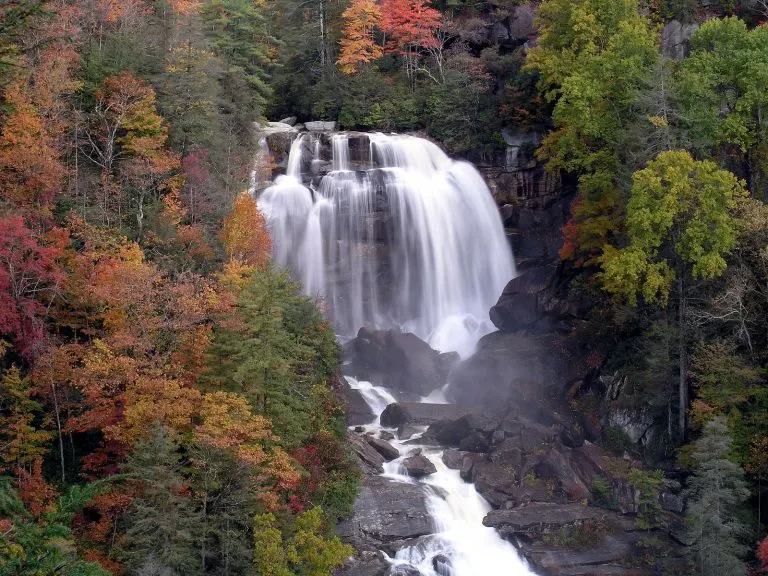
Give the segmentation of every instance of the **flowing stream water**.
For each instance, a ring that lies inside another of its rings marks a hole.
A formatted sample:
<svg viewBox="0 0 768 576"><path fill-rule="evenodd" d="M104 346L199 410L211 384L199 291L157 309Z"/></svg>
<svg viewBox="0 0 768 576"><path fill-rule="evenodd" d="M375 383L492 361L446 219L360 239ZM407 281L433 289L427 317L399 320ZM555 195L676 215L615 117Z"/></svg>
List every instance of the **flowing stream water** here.
<svg viewBox="0 0 768 576"><path fill-rule="evenodd" d="M359 135L335 134L330 137L330 158L323 151L322 136L305 133L293 142L286 172L259 196L258 203L266 217L273 242L273 258L279 266L289 269L308 295L323 297L340 338L354 337L360 327L401 329L412 332L441 352L456 351L464 358L471 355L479 338L493 330L487 313L515 272L514 262L496 206L485 183L472 164L450 160L434 143L416 137L378 134ZM490 507L470 483L464 482L457 471L448 469L441 460L442 451L433 447L393 442L403 456L385 465L384 475L396 482L414 483L400 463L413 448L420 448L438 471L420 480L429 494L427 503L436 532L415 546L403 548L389 561L395 566L408 564L425 576L525 576L533 574L511 544L481 523ZM377 418L366 429L380 433L379 414L395 399L387 388L348 378L351 387L358 389ZM445 402L439 389L421 401ZM433 563L441 555L449 559L450 569ZM356 138L357 149L350 149L350 140Z"/></svg>

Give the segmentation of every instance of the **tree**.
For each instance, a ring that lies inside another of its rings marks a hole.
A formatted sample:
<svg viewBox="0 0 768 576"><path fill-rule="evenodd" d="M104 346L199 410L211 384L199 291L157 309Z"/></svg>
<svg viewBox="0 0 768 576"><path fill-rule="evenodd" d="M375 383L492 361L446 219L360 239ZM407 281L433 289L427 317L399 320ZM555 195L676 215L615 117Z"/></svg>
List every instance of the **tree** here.
<svg viewBox="0 0 768 576"><path fill-rule="evenodd" d="M265 19L257 4L248 0L212 0L203 7L204 18L211 28L212 46L215 52L229 65L222 77L222 83L231 90L242 91L242 98L247 112L256 117L261 116L267 98L270 94L270 89L267 83L267 70L271 62L271 52L270 48L274 41L267 28Z"/></svg>
<svg viewBox="0 0 768 576"><path fill-rule="evenodd" d="M380 58L383 54L383 49L373 40L373 31L382 22L382 11L378 4L372 0L354 0L344 12L343 16L345 23L343 34L340 44L341 49L337 63L343 73L350 74L355 73L361 65Z"/></svg>
<svg viewBox="0 0 768 576"><path fill-rule="evenodd" d="M135 451L128 460L128 466L140 485L141 491L133 501L125 538L125 551L129 565L134 571L153 566L157 573L202 574L203 570L198 552L202 536L201 516L187 490L187 484L181 472L183 468L176 435L162 426L155 426L137 445Z"/></svg>
<svg viewBox="0 0 768 576"><path fill-rule="evenodd" d="M425 0L383 0L381 7L381 27L388 39L385 48L387 52L399 54L404 58L406 73L409 77L413 75L417 69L420 49L436 49L441 44L436 34L437 29L441 27L443 23L442 14L437 10L428 6Z"/></svg>
<svg viewBox="0 0 768 576"><path fill-rule="evenodd" d="M55 574L65 576L110 576L109 573L96 564L86 562L77 556L69 526L76 511L82 507L88 499L96 493L100 486L96 484L91 484L84 487L74 486L59 499L57 507L36 520L26 511L22 502L8 477L0 475L0 525L3 529L0 538L0 576L35 576L45 574Z"/></svg>
<svg viewBox="0 0 768 576"><path fill-rule="evenodd" d="M263 266L270 256L271 243L264 217L259 210L252 196L247 193L242 193L236 198L231 212L225 219L221 234L221 238L228 256L246 265L254 267Z"/></svg>
<svg viewBox="0 0 768 576"><path fill-rule="evenodd" d="M32 470L33 464L47 454L52 435L49 431L39 428L34 425L42 410L40 405L32 398L30 382L22 377L18 368L14 366L4 373L0 385L0 458L7 472L14 472L18 469Z"/></svg>
<svg viewBox="0 0 768 576"><path fill-rule="evenodd" d="M4 96L5 104L12 112L4 120L0 137L0 198L16 205L39 210L52 202L54 195L60 191L64 174L64 168L59 160L59 151L54 140L48 132L46 120L41 116L20 82L16 82L6 90Z"/></svg>
<svg viewBox="0 0 768 576"><path fill-rule="evenodd" d="M633 106L657 59L656 36L648 20L640 15L637 0L623 0L607 3L600 0L546 0L539 10L539 36L537 46L529 51L526 67L539 72L539 89L546 101L555 104L552 115L554 130L547 135L537 153L538 157L547 161L548 170L579 173L579 196L572 208L572 219L564 230L565 242L560 257L592 264L603 249L621 230L623 184L619 177L621 143L625 127L636 118Z"/></svg>
<svg viewBox="0 0 768 576"><path fill-rule="evenodd" d="M105 79L95 94L96 103L90 115L90 122L85 134L86 141L81 147L82 153L101 169L101 200L105 223L109 223L111 207L116 199L112 197L114 179L118 176L117 167L120 162L121 175L126 185L133 188L136 219L139 238L143 230L144 201L148 192L155 187L165 174L179 166L179 158L163 149L167 138L167 131L162 118L156 112L155 92L150 85L128 72Z"/></svg>
<svg viewBox="0 0 768 576"><path fill-rule="evenodd" d="M768 106L768 99L764 87L768 79L768 28L762 26L749 30L745 22L736 17L706 21L691 39L691 55L683 61L679 82L688 138L694 148L706 154L723 145L730 154L739 157L749 190L756 196L764 195L768 177L768 122L765 111Z"/></svg>
<svg viewBox="0 0 768 576"><path fill-rule="evenodd" d="M343 563L354 551L352 547L341 542L337 536L326 538L322 536L322 508L316 507L299 515L296 519L292 534L286 539L275 525L275 517L270 514L257 515L254 520L255 567L259 574L266 576L289 576L293 574L300 574L304 576L326 576Z"/></svg>
<svg viewBox="0 0 768 576"><path fill-rule="evenodd" d="M719 576L725 574L736 576L748 574L746 565L742 559L749 549L740 541L748 531L739 519L739 511L749 496L749 490L743 478L743 470L728 459L731 440L723 417L715 417L705 425L702 437L695 442L692 457L696 465L694 473L688 480L686 494L689 500L686 516L694 542L692 549L696 557L697 573L703 576Z"/></svg>
<svg viewBox="0 0 768 576"><path fill-rule="evenodd" d="M69 241L66 233L59 229L54 229L42 239L32 232L21 216L13 215L0 218L0 297L0 335L9 336L25 356L32 356L44 333L43 320L53 299L59 294L65 276L57 263Z"/></svg>
<svg viewBox="0 0 768 576"><path fill-rule="evenodd" d="M726 269L725 256L736 246L737 226L732 213L746 193L741 182L731 173L720 169L711 161L695 161L686 151L669 151L661 154L644 169L634 174L631 195L627 208L627 227L628 245L619 249L607 245L600 260L603 270L602 279L605 289L612 294L626 297L630 304L636 305L640 296L647 302L668 306L671 286L677 284L677 307L679 352L679 433L681 439L685 438L687 401L686 358L686 313L687 283L696 278L711 278L721 275Z"/></svg>

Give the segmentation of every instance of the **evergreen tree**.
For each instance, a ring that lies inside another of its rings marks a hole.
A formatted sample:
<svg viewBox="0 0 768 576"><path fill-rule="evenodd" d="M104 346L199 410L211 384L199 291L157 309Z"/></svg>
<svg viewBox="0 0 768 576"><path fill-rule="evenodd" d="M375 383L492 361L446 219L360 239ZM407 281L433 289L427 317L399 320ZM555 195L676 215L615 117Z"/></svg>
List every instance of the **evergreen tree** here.
<svg viewBox="0 0 768 576"><path fill-rule="evenodd" d="M145 573L191 576L204 573L199 552L202 539L202 524L200 514L195 508L194 501L187 493L187 485L183 476L178 444L174 434L163 426L157 426L137 444L134 452L128 461L131 472L141 483L142 492L134 499L129 517L130 521L127 531L125 552L130 566L135 570L143 569Z"/></svg>
<svg viewBox="0 0 768 576"><path fill-rule="evenodd" d="M689 523L691 536L694 540L693 550L697 573L701 576L735 576L746 575L747 568L743 558L749 549L740 541L747 533L747 528L739 519L739 512L750 494L741 468L728 459L732 441L723 417L715 417L705 425L703 435L695 444L692 456L697 466L688 483L686 493L689 500L686 516Z"/></svg>

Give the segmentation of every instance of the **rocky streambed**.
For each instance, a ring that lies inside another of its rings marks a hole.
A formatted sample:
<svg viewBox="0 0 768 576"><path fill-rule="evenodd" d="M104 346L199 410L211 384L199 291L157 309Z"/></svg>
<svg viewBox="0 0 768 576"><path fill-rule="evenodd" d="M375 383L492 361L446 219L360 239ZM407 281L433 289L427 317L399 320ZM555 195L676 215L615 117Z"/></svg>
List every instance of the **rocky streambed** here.
<svg viewBox="0 0 768 576"><path fill-rule="evenodd" d="M475 356L463 362L414 343L412 335L362 330L359 338L347 344L345 372L386 384L386 388L352 378L346 392L349 407L350 443L364 473L363 486L351 517L341 524L339 533L359 551L342 572L345 576L502 574L577 575L620 575L679 573L685 564L683 545L676 539L681 527L679 484L667 480L657 495L662 512L657 525L648 529L638 522L640 492L629 480L632 471L641 465L628 456L609 453L591 441L580 422L560 413L543 397L534 397L524 383L507 378L503 402L496 382L495 408L480 391L495 388L482 378L500 378L504 364L488 358L505 358L519 369L538 363L540 370L557 370L529 347L523 358L509 361L510 351L500 354L499 335L488 337ZM461 564L462 543L477 548L483 546L472 538L488 538L488 528L515 549L516 564L487 552L483 571L468 572ZM478 495L475 513L468 513L460 521L474 523L448 537L439 514L450 515L452 492L460 489ZM442 378L467 386L470 372L476 374L477 393L452 394L463 403L446 403L442 393L451 398L452 384L426 398L417 383ZM485 372L471 368L482 360ZM547 346L538 346L542 355Z"/></svg>

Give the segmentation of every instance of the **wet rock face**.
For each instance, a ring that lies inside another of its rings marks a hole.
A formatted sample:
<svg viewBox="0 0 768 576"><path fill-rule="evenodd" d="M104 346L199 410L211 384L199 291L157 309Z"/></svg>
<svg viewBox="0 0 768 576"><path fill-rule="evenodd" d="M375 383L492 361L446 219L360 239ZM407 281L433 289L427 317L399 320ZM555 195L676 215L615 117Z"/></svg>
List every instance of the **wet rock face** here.
<svg viewBox="0 0 768 576"><path fill-rule="evenodd" d="M345 354L350 361L345 370L379 385L384 385L392 389L424 396L445 384L449 371L458 358L452 354L441 354L413 334L400 332L396 329L380 331L361 328L356 338L345 345Z"/></svg>
<svg viewBox="0 0 768 576"><path fill-rule="evenodd" d="M378 476L366 477L354 506L352 515L338 526L338 531L343 540L352 544L358 550L383 550L391 555L407 542L432 533L434 529L426 504L427 493L423 485L398 483Z"/></svg>

